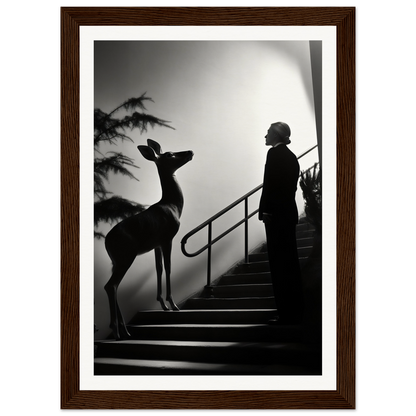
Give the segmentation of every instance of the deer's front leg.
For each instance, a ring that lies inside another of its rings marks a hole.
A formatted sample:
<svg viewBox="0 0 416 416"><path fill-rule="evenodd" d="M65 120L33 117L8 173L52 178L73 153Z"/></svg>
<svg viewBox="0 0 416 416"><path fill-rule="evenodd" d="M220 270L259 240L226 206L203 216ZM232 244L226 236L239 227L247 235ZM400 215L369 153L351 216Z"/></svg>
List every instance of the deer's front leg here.
<svg viewBox="0 0 416 416"><path fill-rule="evenodd" d="M170 276L171 272L171 255L172 243L170 240L170 242L166 244L162 247L163 253L164 262L166 278L166 299L170 304L172 308L172 310L177 310L177 311L181 310L179 308L174 301L171 292Z"/></svg>
<svg viewBox="0 0 416 416"><path fill-rule="evenodd" d="M163 270L162 257L162 252L160 247L156 247L155 250L155 261L157 276L157 299L160 303L163 310L169 310L169 309L166 305L162 297L162 274Z"/></svg>

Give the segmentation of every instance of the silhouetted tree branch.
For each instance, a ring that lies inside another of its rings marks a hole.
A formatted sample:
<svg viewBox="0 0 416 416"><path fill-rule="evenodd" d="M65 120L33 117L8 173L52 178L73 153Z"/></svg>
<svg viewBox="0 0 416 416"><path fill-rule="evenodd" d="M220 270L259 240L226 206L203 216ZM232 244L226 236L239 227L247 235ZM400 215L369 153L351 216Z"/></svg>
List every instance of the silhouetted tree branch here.
<svg viewBox="0 0 416 416"><path fill-rule="evenodd" d="M166 121L145 113L145 101L154 101L144 93L140 97L130 98L107 114L99 108L94 110L94 148L95 152L94 165L94 193L96 200L94 204L94 223L96 227L101 222L106 222L110 224L135 214L145 209L143 205L124 199L119 196L112 196L108 199L109 192L106 186L110 173L124 175L131 179L138 180L129 168L139 168L134 164L134 160L120 152L111 151L104 155L99 150L100 144L105 143L116 146L118 141L133 141L127 132L137 128L141 134L147 131L148 127L162 126L173 129ZM115 114L121 110L132 113L118 119ZM98 238L104 237L102 233L94 231L94 236Z"/></svg>

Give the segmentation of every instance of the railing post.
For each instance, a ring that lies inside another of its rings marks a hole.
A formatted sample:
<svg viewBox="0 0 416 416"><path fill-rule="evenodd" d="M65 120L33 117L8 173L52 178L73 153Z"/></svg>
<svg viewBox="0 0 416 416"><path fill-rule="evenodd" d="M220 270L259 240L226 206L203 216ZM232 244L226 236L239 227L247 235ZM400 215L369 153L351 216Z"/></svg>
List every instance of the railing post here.
<svg viewBox="0 0 416 416"><path fill-rule="evenodd" d="M249 197L245 198L245 263L248 263L248 214L248 198Z"/></svg>
<svg viewBox="0 0 416 416"><path fill-rule="evenodd" d="M208 242L209 246L208 247L208 251L207 255L208 257L207 262L208 260L207 267L207 286L210 286L211 284L211 251L212 231L212 223L211 221L208 225Z"/></svg>

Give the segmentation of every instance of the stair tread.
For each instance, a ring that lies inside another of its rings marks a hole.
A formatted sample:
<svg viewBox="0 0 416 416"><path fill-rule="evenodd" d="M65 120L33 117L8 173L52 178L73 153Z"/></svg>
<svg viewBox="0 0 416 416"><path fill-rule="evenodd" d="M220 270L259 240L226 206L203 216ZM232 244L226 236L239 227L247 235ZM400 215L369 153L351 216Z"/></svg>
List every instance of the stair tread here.
<svg viewBox="0 0 416 416"><path fill-rule="evenodd" d="M265 260L251 261L242 263L236 266L236 268L246 267L255 266L260 266L269 264L269 260L267 259ZM299 256L299 261L302 261L308 259L308 257L306 256ZM304 250L302 249L312 249L312 247L303 247L300 249ZM229 274L234 274L232 270ZM261 273L265 273L263 272L258 272Z"/></svg>
<svg viewBox="0 0 416 416"><path fill-rule="evenodd" d="M274 311L275 309L266 308L262 309L241 309L235 308L237 309L215 309L217 310L208 309L188 310L184 309L179 311L175 311L169 310L170 311L156 310L146 310L140 311L140 313L163 314L171 313L172 314L185 313L189 314L202 313L236 313L240 312L244 313L249 312L261 312Z"/></svg>
<svg viewBox="0 0 416 416"><path fill-rule="evenodd" d="M184 348L188 347L211 350L212 349L235 349L247 351L250 350L266 350L275 352L287 350L302 352L313 352L315 349L298 341L243 341L220 341L166 340L140 339L142 340L131 339L127 340L105 340L95 341L96 345L110 344L119 347L127 346L142 347L175 347Z"/></svg>
<svg viewBox="0 0 416 416"><path fill-rule="evenodd" d="M269 308L275 308L275 297L257 297L231 298L217 297L203 298L199 297L197 298L192 298L187 300L182 309L191 309L195 310L208 308L213 309L235 309L237 308L242 309L246 308L249 309L253 309L260 308L258 309Z"/></svg>
<svg viewBox="0 0 416 416"><path fill-rule="evenodd" d="M296 341L284 340L271 342L255 340L226 341L222 340L214 341L202 340L198 341L192 340L156 340L145 338L140 340L125 340L121 341L109 340L95 342L97 358L113 358L182 361L194 362L236 364L277 364L314 365L319 364L321 351Z"/></svg>
<svg viewBox="0 0 416 416"><path fill-rule="evenodd" d="M287 349L301 351L310 351L310 348L299 342L268 342L230 341L193 341L171 340L146 340L105 340L95 341L95 344L113 344L119 346L127 345L138 346L154 346L177 347L191 347L212 349L217 348L221 349L224 348L230 348L248 350L258 349L265 350L283 350Z"/></svg>
<svg viewBox="0 0 416 416"><path fill-rule="evenodd" d="M137 312L142 316L148 315L152 316L155 315L159 315L163 317L167 317L173 315L198 315L207 314L216 315L220 314L222 315L226 314L231 315L239 315L237 314L245 315L249 313L259 314L264 313L271 313L277 310L274 308L259 308L257 309L232 308L228 309L182 309L178 311L168 310L170 311L158 310L146 310ZM206 300L212 298L191 298L199 300L199 299Z"/></svg>
<svg viewBox="0 0 416 416"><path fill-rule="evenodd" d="M236 274L234 273L227 273L221 276L222 277L228 277L233 276L237 278L237 277L241 277L243 275L248 275L253 276L257 275L262 276L270 275L270 271L263 271L261 272L251 272L253 273L248 272Z"/></svg>
<svg viewBox="0 0 416 416"><path fill-rule="evenodd" d="M260 283L253 282L247 283L243 282L231 283L233 282L228 282L225 284L214 284L210 287L206 287L207 290L211 289L216 290L233 290L237 291L239 290L241 291L245 289L247 290L266 289L273 287L271 282L258 282ZM236 292L236 297L241 298L242 296L238 296ZM249 296L252 297L254 296Z"/></svg>
<svg viewBox="0 0 416 416"><path fill-rule="evenodd" d="M175 322L188 323L196 322L205 323L213 322L224 323L242 323L265 322L277 311L274 309L235 309L182 309L179 311L167 311L159 310L139 311L136 315L130 322L130 324L151 323L171 323Z"/></svg>
<svg viewBox="0 0 416 416"><path fill-rule="evenodd" d="M242 275L257 276L255 275L264 276L270 275L270 271L253 271L255 272L245 271L247 272L239 273L228 272L224 274L218 279L216 280L220 280L223 277L230 277L232 276L238 278L242 276ZM299 257L299 260L307 260L307 257ZM268 261L264 261L266 262L259 262L262 263L268 263ZM246 264L250 264L248 263L243 263Z"/></svg>
<svg viewBox="0 0 416 416"><path fill-rule="evenodd" d="M270 328L269 324L236 324L232 323L228 324L208 323L170 323L166 324L140 324L128 325L128 327L140 327L147 328L151 327L160 328L170 328L174 327L183 328L243 328L256 328L265 327Z"/></svg>
<svg viewBox="0 0 416 416"><path fill-rule="evenodd" d="M248 350L269 350L276 352L286 350L302 352L312 352L317 350L312 347L304 344L298 341L283 341L277 342L265 341L261 342L255 341L194 341L172 340L156 340L148 339L140 340L131 339L127 340L103 340L95 341L95 345L111 344L115 346L120 347L128 345L137 347L144 346L177 347L184 348L188 347L204 349L235 349L247 351Z"/></svg>
<svg viewBox="0 0 416 416"><path fill-rule="evenodd" d="M123 374L123 370L120 369L121 366L127 374L139 374L148 371L164 374L174 373L179 374L196 374L200 373L219 374L256 374L279 375L288 374L293 375L297 374L301 375L316 374L316 371L310 370L303 367L294 365L271 364L235 364L213 363L161 360L132 359L114 358L95 358L96 369L100 366L114 366L118 367L117 374Z"/></svg>
<svg viewBox="0 0 416 416"><path fill-rule="evenodd" d="M275 357L282 356L283 353L286 358L288 353L292 355L301 353L303 358L307 354L319 352L316 348L312 348L298 341L265 341L261 342L257 341L225 341L161 340L144 339L140 340L130 339L132 340L103 340L95 342L101 352L98 357L100 358L107 357L106 352L118 350L126 353L128 346L133 352L140 353L145 347L150 351L157 351L157 359L163 359L162 354L172 355L172 349L182 349L184 351L192 349L200 352L196 356L200 358L204 354L209 353L211 357L223 357L226 353L231 354L235 357L238 353L244 357L245 362L253 362L254 355L247 356L248 353L252 354L261 353L260 357ZM189 353L183 352L187 360L190 361ZM119 358L135 358L127 355L117 357ZM171 357L168 360L177 360ZM139 357L148 359L150 357Z"/></svg>
<svg viewBox="0 0 416 416"><path fill-rule="evenodd" d="M215 341L234 342L268 342L299 341L302 336L302 331L300 326L292 325L283 325L273 327L265 324L180 324L173 323L164 325L128 325L128 329L131 335L131 339L142 340L167 340L190 341L206 341L211 342Z"/></svg>
<svg viewBox="0 0 416 416"><path fill-rule="evenodd" d="M271 283L238 283L236 284L231 284L233 285L228 284L226 285L222 285L222 287L243 287L261 286L267 287L265 286L271 286ZM217 287L215 284L211 286L213 287Z"/></svg>
<svg viewBox="0 0 416 416"><path fill-rule="evenodd" d="M219 301L244 301L251 300L255 301L268 300L275 299L274 296L266 296L264 297L253 296L249 297L235 297L223 298L219 297L211 298L200 298L202 297L190 298L193 300L197 300L203 302L212 301L210 302Z"/></svg>
<svg viewBox="0 0 416 416"><path fill-rule="evenodd" d="M216 285L206 289L202 292L201 297L205 298L209 297L222 298L233 299L237 298L243 299L246 297L269 297L273 295L273 288L272 284L265 284L255 283L247 285L243 285L232 282L225 282L228 284L222 284Z"/></svg>

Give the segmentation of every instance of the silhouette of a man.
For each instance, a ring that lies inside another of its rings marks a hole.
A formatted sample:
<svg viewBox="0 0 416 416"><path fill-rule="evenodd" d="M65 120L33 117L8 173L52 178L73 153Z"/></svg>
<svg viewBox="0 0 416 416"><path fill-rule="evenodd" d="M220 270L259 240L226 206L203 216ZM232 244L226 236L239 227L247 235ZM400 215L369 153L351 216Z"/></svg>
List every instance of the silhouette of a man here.
<svg viewBox="0 0 416 416"><path fill-rule="evenodd" d="M301 283L301 278L296 239L296 225L298 221L298 212L295 197L299 175L299 164L295 155L286 146L291 142L289 138L291 134L289 126L281 121L270 126L265 137L267 146L273 146L268 152L265 168L263 186L259 209L259 219L264 222L266 235L270 269L277 310L276 316L270 320L268 324L294 324L301 322L303 309L303 299Z"/></svg>

